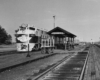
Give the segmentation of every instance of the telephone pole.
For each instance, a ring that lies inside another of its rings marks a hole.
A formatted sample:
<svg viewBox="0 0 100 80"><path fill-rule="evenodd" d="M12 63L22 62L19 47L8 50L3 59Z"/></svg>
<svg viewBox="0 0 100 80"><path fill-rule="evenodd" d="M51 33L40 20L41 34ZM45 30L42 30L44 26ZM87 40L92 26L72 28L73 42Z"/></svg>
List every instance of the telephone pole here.
<svg viewBox="0 0 100 80"><path fill-rule="evenodd" d="M55 15L53 16L54 22L54 29L55 27Z"/></svg>

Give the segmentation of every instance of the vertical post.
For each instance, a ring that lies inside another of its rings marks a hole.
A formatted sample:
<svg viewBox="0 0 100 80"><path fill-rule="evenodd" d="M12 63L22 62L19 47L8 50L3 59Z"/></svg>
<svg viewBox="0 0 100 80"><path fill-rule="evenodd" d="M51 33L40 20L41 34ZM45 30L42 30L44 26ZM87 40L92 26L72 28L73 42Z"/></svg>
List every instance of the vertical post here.
<svg viewBox="0 0 100 80"><path fill-rule="evenodd" d="M71 47L73 50L73 38L71 38Z"/></svg>
<svg viewBox="0 0 100 80"><path fill-rule="evenodd" d="M74 36L73 38L73 50L74 48Z"/></svg>
<svg viewBox="0 0 100 80"><path fill-rule="evenodd" d="M72 36L70 39L70 47L72 50Z"/></svg>
<svg viewBox="0 0 100 80"><path fill-rule="evenodd" d="M100 36L99 38L99 43L100 41Z"/></svg>
<svg viewBox="0 0 100 80"><path fill-rule="evenodd" d="M26 57L30 57L29 50L29 39L28 41L28 52ZM28 27L28 31L29 33L29 29ZM28 36L29 38L29 34L28 32Z"/></svg>
<svg viewBox="0 0 100 80"><path fill-rule="evenodd" d="M64 42L65 46L65 51L66 49L66 44L67 46L66 40L66 36L65 38L65 44Z"/></svg>
<svg viewBox="0 0 100 80"><path fill-rule="evenodd" d="M68 37L68 51L70 48L70 37Z"/></svg>
<svg viewBox="0 0 100 80"><path fill-rule="evenodd" d="M30 57L29 50L29 43L28 45L28 52L26 57Z"/></svg>
<svg viewBox="0 0 100 80"><path fill-rule="evenodd" d="M55 27L55 15L53 16L54 20L54 29Z"/></svg>
<svg viewBox="0 0 100 80"><path fill-rule="evenodd" d="M93 44L92 38L91 40L91 44Z"/></svg>

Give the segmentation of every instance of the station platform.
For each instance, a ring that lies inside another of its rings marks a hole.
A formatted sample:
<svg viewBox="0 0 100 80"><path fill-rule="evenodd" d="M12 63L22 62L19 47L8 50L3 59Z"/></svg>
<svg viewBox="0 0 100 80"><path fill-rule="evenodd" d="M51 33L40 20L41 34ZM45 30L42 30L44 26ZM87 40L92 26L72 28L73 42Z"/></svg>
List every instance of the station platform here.
<svg viewBox="0 0 100 80"><path fill-rule="evenodd" d="M9 69L13 67L14 67L25 64L29 63L36 60L42 59L42 58L51 56L56 54L60 51L60 53L64 53L66 51L63 51L59 50L59 51L55 50L54 53L50 54L43 54L39 51L35 52L30 52L30 57L26 57L27 55L27 53L25 53L13 54L0 56L0 71L2 72L4 70ZM67 51L66 52L67 54Z"/></svg>
<svg viewBox="0 0 100 80"><path fill-rule="evenodd" d="M42 58L46 57L47 56L53 55L57 53L65 53L79 51L83 48L79 47L78 48L74 48L76 49L70 51L66 50L59 50L55 49L53 54L43 54L39 51L34 52L30 52L30 57L26 57L27 55L27 53L18 53L17 55L17 53L6 55L4 55L0 56L0 71L11 68L12 67L25 64L39 59ZM5 49L4 51L7 51L8 47L6 48ZM14 50L14 48L12 49L9 51ZM1 52L3 51L2 49Z"/></svg>
<svg viewBox="0 0 100 80"><path fill-rule="evenodd" d="M37 60L41 58L41 59L48 56L53 55L56 53L50 54L42 54L39 52L32 53L31 51L30 56L31 57L26 57L27 55L27 53L15 54L8 55L0 56L0 71L2 71L2 70L16 66L26 64L33 61Z"/></svg>

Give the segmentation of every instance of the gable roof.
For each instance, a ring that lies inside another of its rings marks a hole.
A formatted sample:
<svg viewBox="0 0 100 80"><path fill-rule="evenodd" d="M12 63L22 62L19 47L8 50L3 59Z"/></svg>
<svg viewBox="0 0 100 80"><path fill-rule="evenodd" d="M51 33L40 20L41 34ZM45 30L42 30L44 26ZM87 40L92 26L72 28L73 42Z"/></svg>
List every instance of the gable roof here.
<svg viewBox="0 0 100 80"><path fill-rule="evenodd" d="M62 32L67 36L71 37L75 37L77 36L73 34L59 27L55 27L55 28L49 31L48 30L48 34L52 34L54 32Z"/></svg>

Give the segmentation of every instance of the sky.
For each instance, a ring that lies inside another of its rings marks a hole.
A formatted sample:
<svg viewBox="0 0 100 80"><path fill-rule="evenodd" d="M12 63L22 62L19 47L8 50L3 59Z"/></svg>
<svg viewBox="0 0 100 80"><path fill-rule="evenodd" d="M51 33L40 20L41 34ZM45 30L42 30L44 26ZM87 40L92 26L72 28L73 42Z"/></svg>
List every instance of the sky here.
<svg viewBox="0 0 100 80"><path fill-rule="evenodd" d="M76 39L79 39L81 41L99 41L100 39L100 0L0 0L0 24L7 32L8 33L12 35L13 39L13 41L15 40L14 33L15 35L15 30L22 24L27 24L34 25L34 27L36 27L44 29L48 31L54 28L54 21L53 17L55 14L55 24L56 28L58 26L78 36L77 37Z"/></svg>

